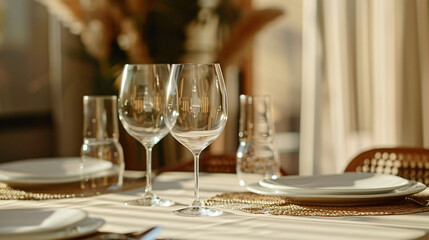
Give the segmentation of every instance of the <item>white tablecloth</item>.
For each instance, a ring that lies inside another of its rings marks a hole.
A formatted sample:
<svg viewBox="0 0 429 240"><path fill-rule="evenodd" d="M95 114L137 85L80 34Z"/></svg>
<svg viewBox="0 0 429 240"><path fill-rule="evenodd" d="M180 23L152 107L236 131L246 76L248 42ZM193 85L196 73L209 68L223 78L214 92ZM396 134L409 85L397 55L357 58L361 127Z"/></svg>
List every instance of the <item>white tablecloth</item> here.
<svg viewBox="0 0 429 240"><path fill-rule="evenodd" d="M226 216L212 217L182 217L174 215L171 212L191 203L193 193L193 173L173 172L162 174L155 179L154 190L159 196L176 201L179 204L171 207L148 207L128 206L122 205L123 201L134 199L143 189L120 193L107 194L93 197L56 200L30 201L4 200L0 202L0 209L21 208L32 208L37 207L44 208L59 207L76 208L88 211L90 216L103 218L107 223L99 230L121 233L146 229L158 225L163 227L159 237L164 238L187 239L332 239L429 239L429 213L402 215L351 217L306 217L261 215L249 214L232 210ZM235 174L210 174L200 173L200 195L203 200L221 192L245 191L245 189L239 186Z"/></svg>

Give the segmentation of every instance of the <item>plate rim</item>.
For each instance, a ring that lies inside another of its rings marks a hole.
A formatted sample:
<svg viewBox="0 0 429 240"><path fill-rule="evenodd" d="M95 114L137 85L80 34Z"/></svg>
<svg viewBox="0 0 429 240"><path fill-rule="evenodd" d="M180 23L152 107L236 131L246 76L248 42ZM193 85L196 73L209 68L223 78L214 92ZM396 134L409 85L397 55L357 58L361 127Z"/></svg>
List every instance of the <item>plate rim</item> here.
<svg viewBox="0 0 429 240"><path fill-rule="evenodd" d="M76 173L68 175L45 175L41 174L21 173L17 171L4 170L4 168L16 165L27 165L30 167L35 164L46 163L52 162L66 164L64 163L75 161L80 163L81 157L73 156L75 157L51 157L43 158L25 159L7 162L0 164L0 180L25 179L52 179L67 178L71 178L76 177L81 175L80 172L77 175ZM94 173L104 171L109 169L113 165L109 161L101 159L93 158L89 158L95 161L99 161L97 160L103 161L107 163L105 167L97 169L93 169L87 173Z"/></svg>
<svg viewBox="0 0 429 240"><path fill-rule="evenodd" d="M76 182L81 180L82 176L80 175L67 176L55 177L45 177L47 178L39 177L26 177L8 178L3 175L4 170L3 172L0 168L0 181L5 183L13 187L17 187L33 185L40 185L59 184ZM117 172L117 169L113 168L103 170L91 172L97 177L101 177L113 175ZM26 161L34 163L36 161L40 159L45 159L43 160L49 159L49 161L55 161L55 159L63 160L72 159L79 159L82 157L60 157L56 158L40 158L20 160L18 161ZM13 163L14 162L2 163L5 164ZM103 160L106 161L108 160ZM1 163L0 166L1 168Z"/></svg>
<svg viewBox="0 0 429 240"><path fill-rule="evenodd" d="M71 183L80 181L82 179L81 176L75 176L75 177L53 178L42 179L38 178L33 179L29 178L22 179L4 180L0 178L0 182L6 183L7 184L11 187L16 187L39 185L50 185L50 184L54 185L56 184ZM95 173L94 177L103 177L113 175L117 173L118 172L114 169L110 169L108 170Z"/></svg>
<svg viewBox="0 0 429 240"><path fill-rule="evenodd" d="M354 204L353 205L359 204L360 205L367 200L371 200L373 202L367 202L366 206L367 205L376 202L384 201L393 200L415 194L424 190L427 188L425 184L418 182L414 181L410 181L409 185L402 188L397 189L387 193L371 194L361 194L357 195L347 194L346 195L330 194L322 195L324 194L310 194L288 193L281 191L273 189L267 189L272 192L266 192L267 188L260 186L259 183L250 184L245 188L249 191L257 194L268 195L273 195L278 196L287 197L294 201L304 203L319 205L333 205L332 203L340 206L342 202L348 205Z"/></svg>
<svg viewBox="0 0 429 240"><path fill-rule="evenodd" d="M27 240L30 236L32 240L52 239L69 239L73 238L82 237L94 233L99 229L105 224L105 220L101 218L87 217L81 221L76 223L54 231L43 232L37 233L31 233L15 234L7 235L7 239L14 240Z"/></svg>
<svg viewBox="0 0 429 240"><path fill-rule="evenodd" d="M301 193L310 192L316 194L363 194L367 194L384 193L392 191L396 189L404 187L410 184L410 180L408 180L399 176L393 175L374 173L356 173L352 173L332 174L325 175L311 176L285 176L275 179L263 179L259 181L259 184L265 188L274 189L296 193ZM364 188L357 189L355 188L344 188L340 189L336 188L312 187L308 188L296 187L283 185L276 183L277 179L283 178L296 179L306 179L304 178L312 179L316 179L322 177L339 177L353 174L362 174L376 176L383 176L394 177L404 181L399 184L386 187Z"/></svg>
<svg viewBox="0 0 429 240"><path fill-rule="evenodd" d="M28 229L21 232L3 232L2 233L0 229L0 237L12 235L23 234L33 234L53 231L64 228L82 221L88 217L88 212L80 209L72 208L14 208L10 209L4 209L0 210L0 212L22 211L27 213L34 214L46 212L51 211L55 212L57 214L63 215L65 210L70 213L73 212L72 215L74 216L69 216L66 221L54 221L60 223L59 225L50 227L44 226L33 226Z"/></svg>

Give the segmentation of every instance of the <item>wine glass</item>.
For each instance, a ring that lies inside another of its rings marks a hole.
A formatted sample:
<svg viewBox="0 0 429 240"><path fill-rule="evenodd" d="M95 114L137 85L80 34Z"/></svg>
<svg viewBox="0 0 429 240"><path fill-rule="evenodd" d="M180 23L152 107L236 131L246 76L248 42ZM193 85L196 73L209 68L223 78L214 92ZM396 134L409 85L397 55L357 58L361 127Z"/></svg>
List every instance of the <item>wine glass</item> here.
<svg viewBox="0 0 429 240"><path fill-rule="evenodd" d="M205 207L199 197L199 157L201 152L220 135L224 128L227 120L227 96L226 89L220 65L216 63L211 64L173 64L172 67L166 93L166 124L169 129L172 136L192 152L194 159L194 197L192 202L189 207L172 212L182 216L218 216L224 212L218 210Z"/></svg>
<svg viewBox="0 0 429 240"><path fill-rule="evenodd" d="M125 202L126 205L155 206L170 206L174 204L172 201L158 198L152 191L152 178L151 174L152 154L152 149L169 131L164 122L164 108L163 98L164 88L169 77L170 69L170 64L128 64L124 66L118 103L118 109L120 120L127 132L144 146L146 150L146 188L144 194L138 199Z"/></svg>

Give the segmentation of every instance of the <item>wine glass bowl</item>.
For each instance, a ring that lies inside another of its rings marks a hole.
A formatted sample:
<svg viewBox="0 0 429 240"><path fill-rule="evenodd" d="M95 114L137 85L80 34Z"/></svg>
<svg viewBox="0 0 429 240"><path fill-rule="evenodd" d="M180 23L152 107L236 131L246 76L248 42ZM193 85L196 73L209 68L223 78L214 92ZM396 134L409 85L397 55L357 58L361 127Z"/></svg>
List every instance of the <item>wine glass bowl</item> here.
<svg viewBox="0 0 429 240"><path fill-rule="evenodd" d="M121 122L127 132L144 146L146 150L146 187L145 192L141 198L125 202L128 205L155 206L170 206L174 204L172 201L158 198L152 191L152 178L151 174L152 156L152 149L169 131L165 124L164 117L165 105L163 102L164 89L169 78L170 68L169 64L128 64L124 66L118 104L118 110Z"/></svg>
<svg viewBox="0 0 429 240"><path fill-rule="evenodd" d="M191 151L194 156L194 197L193 201L189 207L172 212L184 216L218 216L223 212L215 209L206 208L199 198L199 185L198 181L199 167L199 154L218 137L224 129L227 119L227 100L226 89L221 69L219 64L215 63L211 64L173 64L170 76L166 90L166 124L174 138Z"/></svg>

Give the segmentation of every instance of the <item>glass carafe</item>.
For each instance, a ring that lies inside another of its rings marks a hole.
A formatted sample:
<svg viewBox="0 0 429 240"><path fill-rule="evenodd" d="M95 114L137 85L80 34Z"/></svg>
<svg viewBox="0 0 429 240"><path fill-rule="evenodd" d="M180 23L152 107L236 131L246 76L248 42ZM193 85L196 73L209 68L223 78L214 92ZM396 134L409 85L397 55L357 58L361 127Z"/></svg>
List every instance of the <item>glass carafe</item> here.
<svg viewBox="0 0 429 240"><path fill-rule="evenodd" d="M240 95L240 102L239 135L239 146L237 152L237 173L240 185L243 186L259 182L259 180L266 178L270 178L274 179L280 176L280 165L278 152L273 143L275 131L271 108L271 98L268 96L254 96Z"/></svg>
<svg viewBox="0 0 429 240"><path fill-rule="evenodd" d="M104 188L111 189L122 188L124 167L124 159L123 150L118 140L119 136L117 110L117 96L83 96L83 103L84 116L83 127L83 143L81 149L81 189L91 191Z"/></svg>

